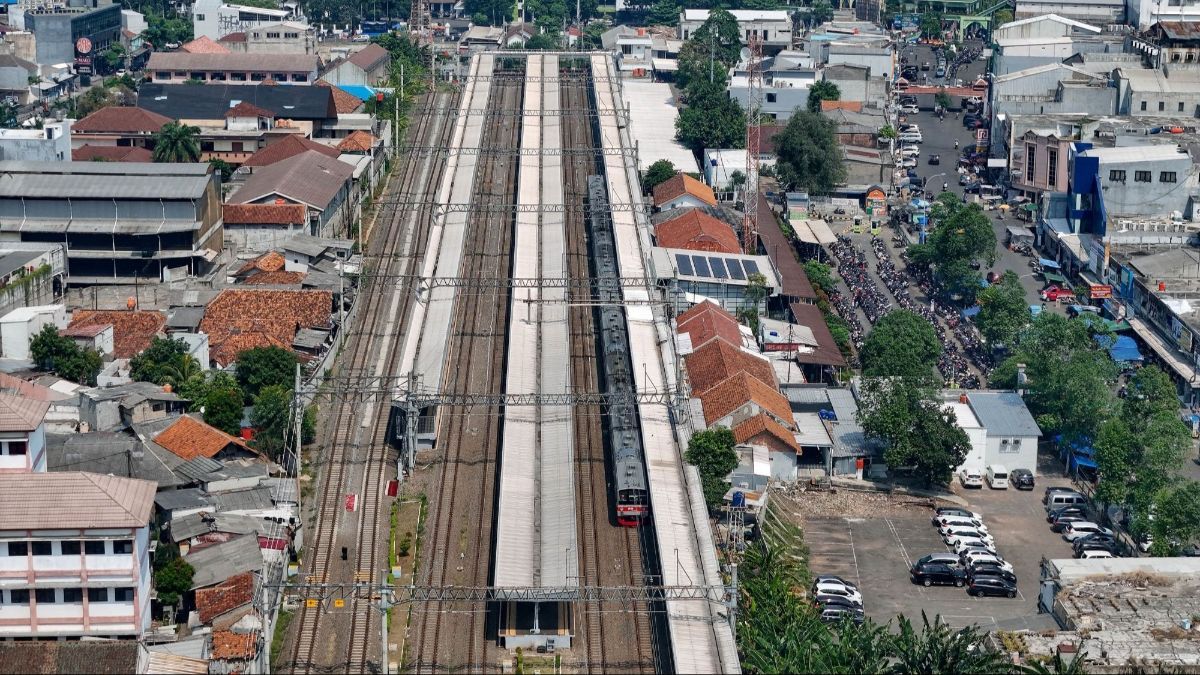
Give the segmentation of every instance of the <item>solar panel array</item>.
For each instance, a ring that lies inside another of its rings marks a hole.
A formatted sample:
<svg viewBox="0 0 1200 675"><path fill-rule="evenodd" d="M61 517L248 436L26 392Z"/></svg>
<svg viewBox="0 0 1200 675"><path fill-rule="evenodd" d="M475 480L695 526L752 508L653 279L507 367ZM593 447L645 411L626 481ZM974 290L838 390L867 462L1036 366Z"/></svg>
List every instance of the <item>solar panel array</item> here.
<svg viewBox="0 0 1200 675"><path fill-rule="evenodd" d="M754 260L723 257L712 255L694 255L675 253L675 258L678 270L682 275L718 279L732 279L738 281L745 281L750 274L761 273L757 264Z"/></svg>

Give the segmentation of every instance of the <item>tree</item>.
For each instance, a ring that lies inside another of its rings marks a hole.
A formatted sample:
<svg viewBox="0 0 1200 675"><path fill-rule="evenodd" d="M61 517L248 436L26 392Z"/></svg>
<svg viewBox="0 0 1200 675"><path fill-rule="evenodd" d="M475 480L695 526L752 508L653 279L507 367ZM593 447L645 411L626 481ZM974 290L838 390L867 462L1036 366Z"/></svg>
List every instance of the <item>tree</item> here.
<svg viewBox="0 0 1200 675"><path fill-rule="evenodd" d="M528 50L541 50L545 51L562 49L562 39L560 33L545 30L526 41L524 47Z"/></svg>
<svg viewBox="0 0 1200 675"><path fill-rule="evenodd" d="M822 80L811 85L808 91L807 106L808 112L819 113L821 110L821 101L836 101L840 99L840 90L836 84L830 81Z"/></svg>
<svg viewBox="0 0 1200 675"><path fill-rule="evenodd" d="M896 128L889 124L881 128L878 134L880 138L888 140L894 140L898 138L899 134Z"/></svg>
<svg viewBox="0 0 1200 675"><path fill-rule="evenodd" d="M736 441L732 431L724 427L715 427L698 432L691 437L684 457L687 462L697 467L701 478L705 498L710 510L714 510L722 505L727 488L726 480L731 472L737 467L738 457L734 448Z"/></svg>
<svg viewBox="0 0 1200 675"><path fill-rule="evenodd" d="M804 267L806 275L811 283L827 294L832 292L836 286L834 275L829 265L815 260L809 260L804 263Z"/></svg>
<svg viewBox="0 0 1200 675"><path fill-rule="evenodd" d="M143 34L145 41L150 43L156 50L160 50L173 43L178 44L191 40L193 35L193 25L191 19L175 18L165 18L161 13L150 13L146 15L147 27Z"/></svg>
<svg viewBox="0 0 1200 675"><path fill-rule="evenodd" d="M153 153L154 162L171 163L189 163L198 161L200 157L200 148L198 140L199 128L172 121L165 124L155 136L155 145Z"/></svg>
<svg viewBox="0 0 1200 675"><path fill-rule="evenodd" d="M945 110L950 108L952 104L952 101L950 97L947 93L945 87L940 87L938 92L935 95L935 104Z"/></svg>
<svg viewBox="0 0 1200 675"><path fill-rule="evenodd" d="M191 365L184 365L189 361L195 364L195 359L189 355L186 343L181 340L155 337L147 348L130 360L130 376L132 380L162 384L169 383L177 387L195 372Z"/></svg>
<svg viewBox="0 0 1200 675"><path fill-rule="evenodd" d="M1133 428L1139 428L1148 420L1159 414L1173 414L1179 409L1180 405L1175 386L1169 375L1158 366L1153 364L1142 367L1129 379L1122 405L1122 416Z"/></svg>
<svg viewBox="0 0 1200 675"><path fill-rule="evenodd" d="M931 207L931 217L936 226L928 236L926 244L910 247L909 255L914 265L933 268L944 299L956 299L966 304L972 304L979 289L980 274L973 268L983 264L990 266L996 261L996 237L989 219L978 204L964 205L957 196L949 192L941 194Z"/></svg>
<svg viewBox="0 0 1200 675"><path fill-rule="evenodd" d="M500 26L512 19L514 4L511 0L466 0L465 5L466 12L472 16L474 24L482 25Z"/></svg>
<svg viewBox="0 0 1200 675"><path fill-rule="evenodd" d="M1025 293L1018 276L1012 270L1006 270L1000 280L980 292L977 297L981 308L975 320L981 332L991 345L1012 345L1020 331L1030 322L1031 316L1025 297Z"/></svg>
<svg viewBox="0 0 1200 675"><path fill-rule="evenodd" d="M818 0L812 3L809 13L809 17L814 25L820 25L832 20L834 16L834 11L831 4L826 0Z"/></svg>
<svg viewBox="0 0 1200 675"><path fill-rule="evenodd" d="M647 170L643 182L644 189L651 190L661 183L675 176L677 171L672 162L665 159L660 159L651 164Z"/></svg>
<svg viewBox="0 0 1200 675"><path fill-rule="evenodd" d="M993 26L998 27L1013 21L1014 17L1013 11L1007 7L996 11L993 15Z"/></svg>
<svg viewBox="0 0 1200 675"><path fill-rule="evenodd" d="M943 39L943 19L941 14L936 12L927 12L922 17L919 25L921 36L930 39Z"/></svg>
<svg viewBox="0 0 1200 675"><path fill-rule="evenodd" d="M154 582L159 601L165 605L173 607L178 604L182 595L191 589L195 569L181 557L175 557L169 563L154 572Z"/></svg>
<svg viewBox="0 0 1200 675"><path fill-rule="evenodd" d="M676 0L657 0L652 6L648 16L648 22L652 25L663 25L674 26L678 24L680 8Z"/></svg>
<svg viewBox="0 0 1200 675"><path fill-rule="evenodd" d="M844 181L846 176L841 150L836 139L836 126L833 121L817 113L797 111L791 118L784 130L776 136L775 141L778 159L776 172L780 180L788 189L799 188L811 194L826 194L836 185Z"/></svg>
<svg viewBox="0 0 1200 675"><path fill-rule="evenodd" d="M93 387L96 383L96 378L103 365L99 352L81 347L69 338L60 336L54 325L48 324L30 340L31 358L38 367L55 373L68 380Z"/></svg>
<svg viewBox="0 0 1200 675"><path fill-rule="evenodd" d="M899 632L894 638L894 661L888 671L897 675L922 675L928 673L985 674L1004 672L1010 669L1011 664L1002 653L980 648L985 636L972 626L955 630L937 616L931 623L923 610L922 614L923 628L919 633L906 616L899 616Z"/></svg>
<svg viewBox="0 0 1200 675"><path fill-rule="evenodd" d="M919 386L920 381L909 378L874 378L863 381L863 399L858 416L866 434L886 442L884 460L894 470L905 470L928 486L948 484L954 468L962 463L971 446L965 431L957 425L955 414L937 401L929 400L932 393Z"/></svg>
<svg viewBox="0 0 1200 675"><path fill-rule="evenodd" d="M1187 482L1159 494L1155 502L1155 518L1150 527L1154 541L1152 548L1153 555L1178 556L1182 546L1200 539L1200 482L1188 481Z"/></svg>
<svg viewBox="0 0 1200 675"><path fill-rule="evenodd" d="M263 388L274 385L289 389L294 385L295 375L296 355L282 348L273 346L253 348L242 352L238 355L235 370L238 381L249 399L257 397Z"/></svg>
<svg viewBox="0 0 1200 675"><path fill-rule="evenodd" d="M203 417L205 422L231 435L240 434L245 397L234 376L225 371L210 371L191 376L177 387L177 394L191 402L190 410L194 412L203 411Z"/></svg>
<svg viewBox="0 0 1200 675"><path fill-rule="evenodd" d="M255 431L254 446L265 453L275 461L279 461L287 448L286 441L289 431L291 402L292 394L291 390L279 385L264 386L255 399L251 420Z"/></svg>
<svg viewBox="0 0 1200 675"><path fill-rule="evenodd" d="M219 158L214 158L209 160L209 165L215 170L220 173L222 182L227 184L231 178L236 167L233 165Z"/></svg>
<svg viewBox="0 0 1200 675"><path fill-rule="evenodd" d="M869 377L906 377L924 381L933 378L933 369L942 350L942 346L932 325L927 319L909 310L896 309L883 316L871 329L861 351L863 374Z"/></svg>
<svg viewBox="0 0 1200 675"><path fill-rule="evenodd" d="M706 148L739 148L745 145L745 114L739 103L731 98L723 96L704 100L689 99L688 104L676 119L676 138L689 149L699 152Z"/></svg>
<svg viewBox="0 0 1200 675"><path fill-rule="evenodd" d="M123 66L126 52L122 45L113 43L102 54L102 58L108 72L114 71Z"/></svg>

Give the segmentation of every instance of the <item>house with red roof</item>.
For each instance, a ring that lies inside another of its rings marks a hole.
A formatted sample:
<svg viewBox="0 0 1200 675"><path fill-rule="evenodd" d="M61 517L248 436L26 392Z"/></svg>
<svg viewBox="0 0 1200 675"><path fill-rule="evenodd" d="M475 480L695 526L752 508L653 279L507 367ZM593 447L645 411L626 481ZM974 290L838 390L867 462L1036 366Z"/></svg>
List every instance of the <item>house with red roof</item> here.
<svg viewBox="0 0 1200 675"><path fill-rule="evenodd" d="M263 204L222 204L225 233L225 238L236 243L239 250L254 252L266 251L281 245L296 234L307 232L307 209L304 204L280 203L267 203Z"/></svg>
<svg viewBox="0 0 1200 675"><path fill-rule="evenodd" d="M696 208L678 209L678 214L666 220L659 222L655 228L655 238L658 246L667 248L738 254L742 252L741 243L730 225Z"/></svg>
<svg viewBox="0 0 1200 675"><path fill-rule="evenodd" d="M72 148L78 149L88 146L95 148L140 148L153 151L155 136L164 125L172 121L166 116L133 106L109 106L98 110L77 121L72 127ZM89 161L93 157L83 157L78 161Z"/></svg>
<svg viewBox="0 0 1200 675"><path fill-rule="evenodd" d="M322 74L322 78L331 84L339 86L356 85L372 87L378 86L388 79L391 61L389 52L378 44L370 43L361 49L341 60L334 63Z"/></svg>
<svg viewBox="0 0 1200 675"><path fill-rule="evenodd" d="M717 206L718 201L712 188L698 180L682 173L678 174L654 187L653 202L657 210L664 211L675 209L693 207L701 208Z"/></svg>

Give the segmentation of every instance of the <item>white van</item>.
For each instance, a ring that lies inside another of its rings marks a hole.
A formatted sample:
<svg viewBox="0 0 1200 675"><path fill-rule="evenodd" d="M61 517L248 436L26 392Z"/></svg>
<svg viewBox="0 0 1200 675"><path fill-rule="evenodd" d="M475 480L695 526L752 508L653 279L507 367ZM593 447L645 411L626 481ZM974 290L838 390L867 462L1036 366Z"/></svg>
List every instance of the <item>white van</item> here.
<svg viewBox="0 0 1200 675"><path fill-rule="evenodd" d="M1066 506L1085 506L1087 502L1087 498L1083 495L1077 492L1054 492L1049 494L1048 498L1045 505L1045 510L1048 514L1056 510Z"/></svg>
<svg viewBox="0 0 1200 675"><path fill-rule="evenodd" d="M994 489L1007 489L1009 485L1008 480L1008 471L1003 465L991 465L987 467L986 476L989 486Z"/></svg>

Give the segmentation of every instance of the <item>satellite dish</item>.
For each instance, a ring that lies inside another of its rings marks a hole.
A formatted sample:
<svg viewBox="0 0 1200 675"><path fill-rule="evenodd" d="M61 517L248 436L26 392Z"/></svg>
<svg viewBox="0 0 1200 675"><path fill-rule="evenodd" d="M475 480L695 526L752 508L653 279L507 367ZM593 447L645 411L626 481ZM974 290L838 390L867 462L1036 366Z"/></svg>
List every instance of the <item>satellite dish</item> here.
<svg viewBox="0 0 1200 675"><path fill-rule="evenodd" d="M747 47L743 47L740 51L740 58L745 61L748 61L751 55L751 50Z"/></svg>

